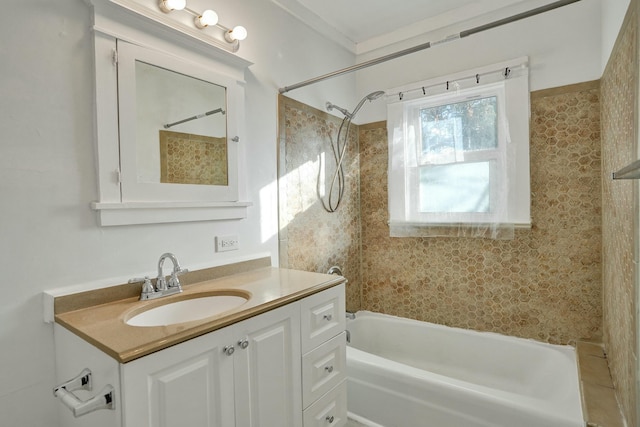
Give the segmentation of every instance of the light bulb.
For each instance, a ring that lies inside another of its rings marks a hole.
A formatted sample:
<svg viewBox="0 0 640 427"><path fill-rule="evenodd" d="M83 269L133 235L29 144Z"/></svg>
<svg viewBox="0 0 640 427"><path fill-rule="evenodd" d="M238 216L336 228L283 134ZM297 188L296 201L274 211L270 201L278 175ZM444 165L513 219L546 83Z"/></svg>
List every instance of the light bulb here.
<svg viewBox="0 0 640 427"><path fill-rule="evenodd" d="M241 41L247 38L247 30L242 26L235 26L228 34L230 39L233 41L236 40Z"/></svg>
<svg viewBox="0 0 640 427"><path fill-rule="evenodd" d="M212 26L218 23L218 15L212 10L206 10L200 15L195 18L195 25L199 28L205 28L208 26Z"/></svg>
<svg viewBox="0 0 640 427"><path fill-rule="evenodd" d="M168 13L172 11L173 10L183 10L186 6L186 0L160 0L159 2L159 6L162 11L166 13Z"/></svg>

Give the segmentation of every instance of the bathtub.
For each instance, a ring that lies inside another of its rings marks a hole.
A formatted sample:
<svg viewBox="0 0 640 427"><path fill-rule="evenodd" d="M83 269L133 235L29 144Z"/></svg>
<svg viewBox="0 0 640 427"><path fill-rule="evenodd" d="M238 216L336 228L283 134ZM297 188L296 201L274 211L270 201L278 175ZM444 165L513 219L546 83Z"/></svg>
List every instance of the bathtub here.
<svg viewBox="0 0 640 427"><path fill-rule="evenodd" d="M353 320L347 320L350 342L347 351L347 366L348 408L352 418L370 426L400 427L584 427L575 352L572 347L554 345L491 333L482 333L364 311L359 311Z"/></svg>

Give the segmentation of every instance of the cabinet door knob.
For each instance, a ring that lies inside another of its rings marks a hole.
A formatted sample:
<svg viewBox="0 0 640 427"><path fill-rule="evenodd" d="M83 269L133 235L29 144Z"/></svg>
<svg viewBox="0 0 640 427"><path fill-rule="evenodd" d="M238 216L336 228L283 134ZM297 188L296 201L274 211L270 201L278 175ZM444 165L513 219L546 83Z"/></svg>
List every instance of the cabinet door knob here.
<svg viewBox="0 0 640 427"><path fill-rule="evenodd" d="M331 321L332 320L332 316L331 314L327 314L323 316L323 320L324 319L328 321Z"/></svg>
<svg viewBox="0 0 640 427"><path fill-rule="evenodd" d="M334 369L334 368L331 364L330 366L326 366L325 369L328 373L332 373Z"/></svg>
<svg viewBox="0 0 640 427"><path fill-rule="evenodd" d="M327 415L326 420L329 424L333 423L334 419L334 416L328 416Z"/></svg>
<svg viewBox="0 0 640 427"><path fill-rule="evenodd" d="M225 346L223 349L223 353L227 355L227 356L231 356L234 352L235 350L234 346L230 345L232 346Z"/></svg>
<svg viewBox="0 0 640 427"><path fill-rule="evenodd" d="M241 349L246 349L249 345L249 341L245 339L243 340L238 341L238 345L239 345Z"/></svg>

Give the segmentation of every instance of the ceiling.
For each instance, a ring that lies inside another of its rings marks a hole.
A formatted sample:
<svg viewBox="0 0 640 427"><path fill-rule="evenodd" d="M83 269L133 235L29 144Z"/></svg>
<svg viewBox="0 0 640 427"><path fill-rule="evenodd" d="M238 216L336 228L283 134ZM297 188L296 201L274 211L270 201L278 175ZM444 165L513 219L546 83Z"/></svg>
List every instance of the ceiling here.
<svg viewBox="0 0 640 427"><path fill-rule="evenodd" d="M397 1L383 0L271 0L276 4L306 24L355 53L360 54L406 40L417 37L422 34L485 16L487 22L509 16L512 10L517 13L553 2L549 0L401 0Z"/></svg>

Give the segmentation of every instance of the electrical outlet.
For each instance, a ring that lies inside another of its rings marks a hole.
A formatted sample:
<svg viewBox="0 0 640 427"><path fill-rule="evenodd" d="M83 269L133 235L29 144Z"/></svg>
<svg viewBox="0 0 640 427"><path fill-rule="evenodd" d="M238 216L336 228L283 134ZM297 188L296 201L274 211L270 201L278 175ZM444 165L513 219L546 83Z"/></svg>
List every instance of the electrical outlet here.
<svg viewBox="0 0 640 427"><path fill-rule="evenodd" d="M228 235L224 236L216 236L216 251L219 252L230 251L239 249L239 240L237 235Z"/></svg>

